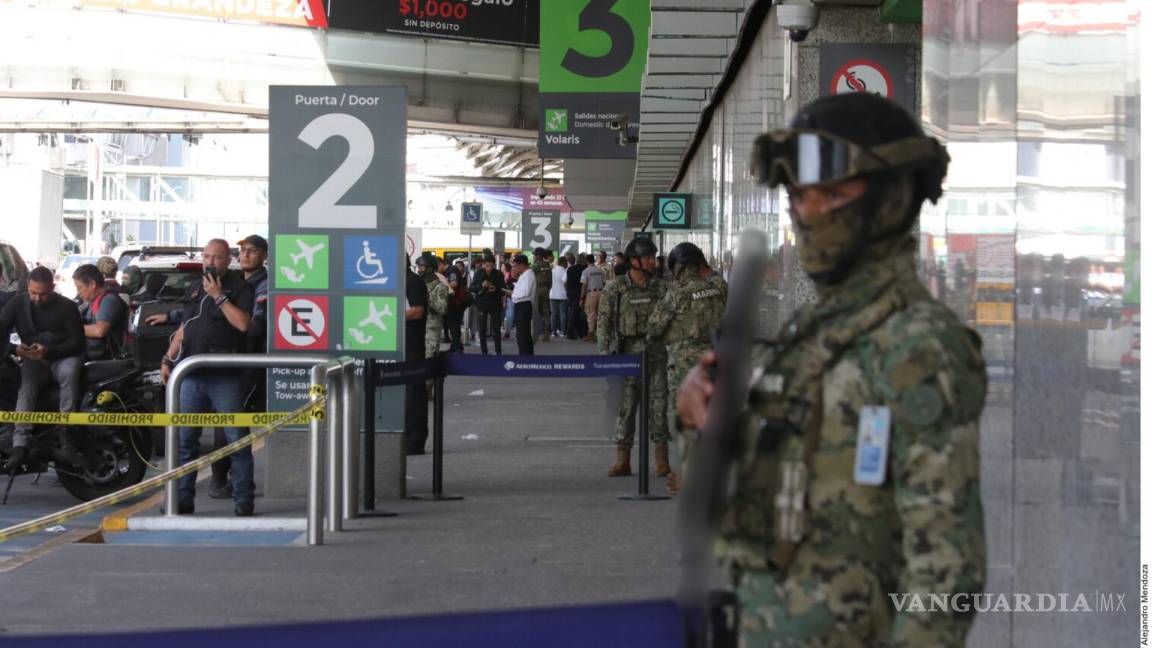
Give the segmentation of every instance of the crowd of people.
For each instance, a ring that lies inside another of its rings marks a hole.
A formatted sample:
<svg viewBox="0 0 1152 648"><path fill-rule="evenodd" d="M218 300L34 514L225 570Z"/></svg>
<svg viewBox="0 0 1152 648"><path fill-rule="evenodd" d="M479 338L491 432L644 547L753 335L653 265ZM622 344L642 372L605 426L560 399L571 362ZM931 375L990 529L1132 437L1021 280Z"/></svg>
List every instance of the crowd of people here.
<svg viewBox="0 0 1152 648"><path fill-rule="evenodd" d="M127 359L133 357L128 333L130 308L139 304L141 293L130 293L115 280L119 264L110 257L102 257L95 263L78 266L71 277L78 297L71 301L55 291L55 278L49 269L41 266L30 271L26 291L12 296L0 311L0 335L6 340L14 331L21 341L11 351L20 361L20 386L15 410L22 412L37 411L39 397L53 382L59 389L59 412L74 412L80 395L81 372L85 362ZM161 361L160 374L164 382L173 368L188 356L206 353L261 352L265 349L268 241L255 234L239 242L240 270L230 270L231 254L229 242L216 238L202 248L203 280L190 282L179 308L146 318L147 325L179 324ZM181 412L235 412L251 406L263 410L264 373L200 372L190 377L181 387ZM214 465L210 496L234 499L236 516L253 515L252 452L248 447ZM8 467L15 474L27 457L31 424L16 424ZM201 428L180 428L180 458L182 463L198 457ZM179 514L194 512L195 474L180 480ZM218 428L217 447L247 434L246 428ZM64 427L61 443L70 444L72 429Z"/></svg>
<svg viewBox="0 0 1152 648"><path fill-rule="evenodd" d="M536 344L562 339L595 343L599 354L638 354L647 350L651 377L650 439L655 443L656 475L668 478L668 492L679 491L670 458L669 403L674 403L677 388L698 356L708 349L718 328L728 292L723 278L709 266L702 251L692 243L679 243L665 259L650 239L638 238L610 261L606 252L556 255L550 250L535 248L531 257L517 253L504 262L487 249L468 267L463 259L451 265L429 253L414 260L418 281L409 287L409 305L422 310L408 321L423 321L423 357L432 357L448 343L447 353L464 352L464 346L478 344L481 354L502 353L502 341L514 336L518 355L535 355ZM635 377L625 379L614 434L618 454L609 476L630 476L639 392ZM423 454L427 436L427 416L422 412L428 392L417 387L408 390L407 453Z"/></svg>

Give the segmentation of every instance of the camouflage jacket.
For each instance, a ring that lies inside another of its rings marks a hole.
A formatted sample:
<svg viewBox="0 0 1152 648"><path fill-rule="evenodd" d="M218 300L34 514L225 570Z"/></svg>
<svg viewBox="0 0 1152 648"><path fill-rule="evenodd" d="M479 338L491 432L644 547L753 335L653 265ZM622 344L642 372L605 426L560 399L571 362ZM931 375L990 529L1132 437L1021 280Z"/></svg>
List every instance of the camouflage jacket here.
<svg viewBox="0 0 1152 648"><path fill-rule="evenodd" d="M667 286L661 279L653 277L642 287L633 282L628 274L606 285L601 294L597 314L597 342L600 354L618 353L625 338L646 337L650 320L657 305L663 297Z"/></svg>
<svg viewBox="0 0 1152 648"><path fill-rule="evenodd" d="M712 346L712 337L719 328L725 305L725 297L721 289L695 272L690 274L686 272L669 286L663 298L658 304L652 317L647 335L650 343L666 345L670 360L683 355L698 355Z"/></svg>
<svg viewBox="0 0 1152 648"><path fill-rule="evenodd" d="M447 309L451 292L447 285L439 280L435 273L429 273L423 276L428 292L427 327L442 329L443 317Z"/></svg>
<svg viewBox="0 0 1152 648"><path fill-rule="evenodd" d="M536 279L536 283L535 290L537 295L550 292L552 284L552 266L547 261L537 260L530 266Z"/></svg>
<svg viewBox="0 0 1152 648"><path fill-rule="evenodd" d="M714 270L711 275L705 280L709 283L721 289L725 300L727 300L728 290L728 285L726 281L720 273Z"/></svg>
<svg viewBox="0 0 1152 648"><path fill-rule="evenodd" d="M893 258L869 262L818 304L799 310L775 346L756 349L748 408L733 468L737 486L724 511L718 554L738 572L771 572L779 583L775 604L754 611L767 628L820 623L829 635L838 632L858 638L861 645L962 646L973 614L896 610L889 593L953 594L982 592L985 568L985 546L979 482L979 421L988 384L978 338L918 283L911 251L905 246ZM890 414L888 455L882 482L876 486L858 484L854 475L862 407L883 406Z"/></svg>

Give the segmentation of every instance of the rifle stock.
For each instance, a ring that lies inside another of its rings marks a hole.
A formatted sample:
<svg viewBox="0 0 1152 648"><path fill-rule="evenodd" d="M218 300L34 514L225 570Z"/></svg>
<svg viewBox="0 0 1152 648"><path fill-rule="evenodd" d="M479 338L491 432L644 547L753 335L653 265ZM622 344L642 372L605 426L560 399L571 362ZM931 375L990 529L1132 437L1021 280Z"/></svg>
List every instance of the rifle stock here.
<svg viewBox="0 0 1152 648"><path fill-rule="evenodd" d="M734 437L747 396L750 371L750 351L760 303L759 297L768 266L768 245L766 233L749 228L741 233L719 339L715 349L717 357L713 396L710 401L704 426L691 458L691 473L680 496L678 524L682 553L682 573L678 598L686 616L686 644L690 646L706 646L708 615L704 609L709 599L709 584L713 568L712 544L718 524L731 462Z"/></svg>

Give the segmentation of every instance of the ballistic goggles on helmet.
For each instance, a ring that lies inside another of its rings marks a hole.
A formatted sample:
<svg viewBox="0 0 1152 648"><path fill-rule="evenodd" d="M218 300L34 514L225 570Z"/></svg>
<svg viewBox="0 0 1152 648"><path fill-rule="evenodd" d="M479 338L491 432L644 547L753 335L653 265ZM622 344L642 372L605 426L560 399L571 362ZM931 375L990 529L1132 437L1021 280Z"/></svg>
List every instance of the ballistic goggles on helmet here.
<svg viewBox="0 0 1152 648"><path fill-rule="evenodd" d="M929 137L905 138L874 147L864 147L842 138L823 131L798 129L773 131L759 136L754 144L753 161L753 173L761 183L773 187L783 184L794 187L828 184L850 179L865 174L922 162L945 158L947 154L938 141Z"/></svg>

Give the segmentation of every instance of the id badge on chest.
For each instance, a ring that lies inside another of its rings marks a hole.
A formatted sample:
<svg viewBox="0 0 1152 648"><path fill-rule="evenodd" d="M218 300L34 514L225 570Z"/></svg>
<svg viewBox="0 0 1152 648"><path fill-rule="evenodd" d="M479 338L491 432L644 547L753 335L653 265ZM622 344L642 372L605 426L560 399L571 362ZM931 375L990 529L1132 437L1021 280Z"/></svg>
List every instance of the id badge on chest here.
<svg viewBox="0 0 1152 648"><path fill-rule="evenodd" d="M890 438L891 412L889 408L884 406L865 406L860 409L854 475L854 482L861 485L878 486L885 481Z"/></svg>

